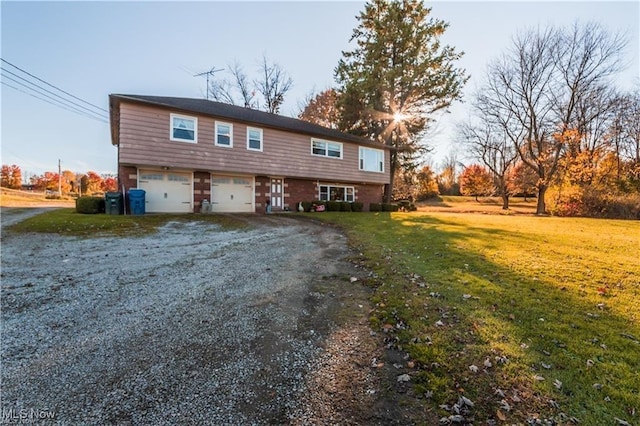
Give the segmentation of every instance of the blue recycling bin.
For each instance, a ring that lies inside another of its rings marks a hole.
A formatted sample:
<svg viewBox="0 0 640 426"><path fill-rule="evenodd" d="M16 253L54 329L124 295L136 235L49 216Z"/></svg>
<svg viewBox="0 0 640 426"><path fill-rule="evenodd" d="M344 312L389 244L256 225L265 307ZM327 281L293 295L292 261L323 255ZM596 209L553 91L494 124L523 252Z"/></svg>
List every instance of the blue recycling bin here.
<svg viewBox="0 0 640 426"><path fill-rule="evenodd" d="M141 189L129 189L129 197L130 211L132 215L145 215L145 196L146 192Z"/></svg>

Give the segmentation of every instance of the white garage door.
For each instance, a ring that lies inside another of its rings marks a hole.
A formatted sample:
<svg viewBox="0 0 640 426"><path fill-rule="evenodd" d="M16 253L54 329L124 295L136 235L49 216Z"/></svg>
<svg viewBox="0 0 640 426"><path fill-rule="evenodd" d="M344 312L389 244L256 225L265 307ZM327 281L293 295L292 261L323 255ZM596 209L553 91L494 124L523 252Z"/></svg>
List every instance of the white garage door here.
<svg viewBox="0 0 640 426"><path fill-rule="evenodd" d="M152 212L173 213L192 212L192 197L193 193L192 178L192 174L188 173L167 172L163 171L141 170L139 176L139 188L146 191L145 198L145 212Z"/></svg>
<svg viewBox="0 0 640 426"><path fill-rule="evenodd" d="M213 212L255 212L254 201L254 179L251 177L225 176L212 176L211 183L211 208Z"/></svg>

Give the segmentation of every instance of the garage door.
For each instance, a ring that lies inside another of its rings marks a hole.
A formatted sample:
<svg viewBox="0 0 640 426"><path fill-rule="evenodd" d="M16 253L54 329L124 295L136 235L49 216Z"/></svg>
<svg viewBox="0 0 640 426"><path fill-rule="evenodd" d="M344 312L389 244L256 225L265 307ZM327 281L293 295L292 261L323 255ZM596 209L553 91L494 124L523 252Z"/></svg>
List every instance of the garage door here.
<svg viewBox="0 0 640 426"><path fill-rule="evenodd" d="M251 177L225 176L212 176L211 183L211 209L215 212L255 212L254 201L254 179Z"/></svg>
<svg viewBox="0 0 640 426"><path fill-rule="evenodd" d="M184 212L192 212L192 197L193 193L192 180L192 174L160 171L142 170L139 176L139 188L146 190L145 199L145 212L181 213Z"/></svg>

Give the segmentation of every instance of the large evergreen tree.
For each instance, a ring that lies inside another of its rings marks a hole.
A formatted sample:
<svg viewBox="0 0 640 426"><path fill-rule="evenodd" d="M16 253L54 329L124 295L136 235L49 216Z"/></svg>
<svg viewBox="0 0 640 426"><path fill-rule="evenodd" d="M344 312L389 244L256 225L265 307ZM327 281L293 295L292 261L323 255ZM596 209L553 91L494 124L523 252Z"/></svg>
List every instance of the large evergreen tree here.
<svg viewBox="0 0 640 426"><path fill-rule="evenodd" d="M395 148L391 153L391 184L385 188L385 201L390 201L393 188L393 178L399 167L406 168L416 167L416 157L427 149L421 140L430 123L430 116L436 111L446 109L455 100L460 99L462 88L467 79L464 70L454 67L455 62L462 56L453 47L441 45L439 39L448 27L446 22L428 17L431 11L419 0L401 0L395 1L373 0L368 2L358 18L359 24L353 33L351 40L357 42L354 50L344 53L335 72L339 88L339 106L342 118L340 125L342 130L377 140Z"/></svg>

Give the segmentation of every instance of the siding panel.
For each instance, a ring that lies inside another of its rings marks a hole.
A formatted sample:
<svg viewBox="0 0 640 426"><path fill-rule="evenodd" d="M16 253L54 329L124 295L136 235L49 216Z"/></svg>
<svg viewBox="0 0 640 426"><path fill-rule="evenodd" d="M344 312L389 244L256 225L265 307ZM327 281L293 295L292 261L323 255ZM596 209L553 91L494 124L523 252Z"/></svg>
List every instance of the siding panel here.
<svg viewBox="0 0 640 426"><path fill-rule="evenodd" d="M226 119L220 121L233 122L233 148L214 146L214 128L215 118L191 114L198 117L197 143L169 141L171 110L121 102L120 107L120 141L119 154L120 162L125 165L156 166L163 166L180 169L293 177L308 178L323 180L376 183L387 183L389 179L389 153L385 152L385 173L362 172L358 170L358 144L350 142L343 142L343 159L327 158L311 155L311 136L263 127L263 152L246 150L246 137L247 127L258 127L251 124L230 121ZM174 111L183 115L191 115L180 111Z"/></svg>

